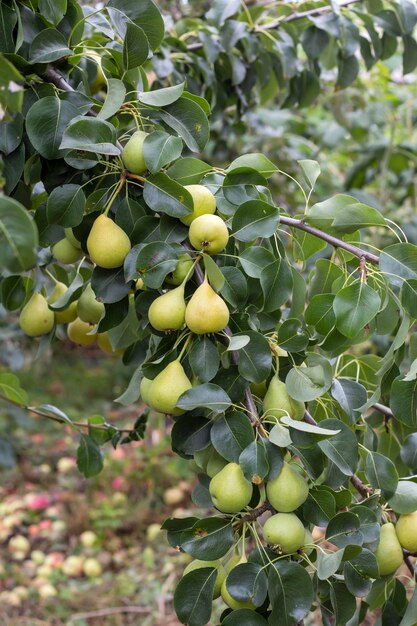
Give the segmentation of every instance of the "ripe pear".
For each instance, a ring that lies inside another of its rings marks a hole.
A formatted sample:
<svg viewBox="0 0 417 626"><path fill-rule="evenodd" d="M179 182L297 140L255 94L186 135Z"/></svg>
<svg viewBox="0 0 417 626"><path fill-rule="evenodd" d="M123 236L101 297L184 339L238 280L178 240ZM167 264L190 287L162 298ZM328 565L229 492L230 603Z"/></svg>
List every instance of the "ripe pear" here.
<svg viewBox="0 0 417 626"><path fill-rule="evenodd" d="M303 403L294 399L288 394L285 383L280 380L276 374L271 380L263 402L263 412L267 413L268 417L273 416L278 419L288 414L292 419L300 421L304 416L305 407Z"/></svg>
<svg viewBox="0 0 417 626"><path fill-rule="evenodd" d="M295 471L291 467L288 463L284 462L281 470L276 478L267 482L266 489L267 498L272 505L278 512L287 513L291 512L295 510L304 503L307 498L309 491L306 481Z"/></svg>
<svg viewBox="0 0 417 626"><path fill-rule="evenodd" d="M396 526L396 533L399 541L402 547L411 552L417 552L417 511L408 514L401 515L398 520Z"/></svg>
<svg viewBox="0 0 417 626"><path fill-rule="evenodd" d="M265 523L263 529L264 536L267 543L278 547L279 551L284 554L290 554L295 552L300 549L304 542L305 532L304 526L298 517L293 513L278 513L270 517Z"/></svg>
<svg viewBox="0 0 417 626"><path fill-rule="evenodd" d="M54 310L55 322L58 324L62 323L64 324L72 322L77 316L77 302L75 301L70 303L66 309L59 311ZM65 284L61 282L57 282L54 287L52 292L48 299L49 305L54 303L65 294L68 288Z"/></svg>
<svg viewBox="0 0 417 626"><path fill-rule="evenodd" d="M207 567L214 567L217 571L217 575L214 589L213 594L213 600L219 597L221 592L221 588L226 575L225 571L223 566L219 560L211 561L205 561L197 559L191 561L184 570L183 576L195 570Z"/></svg>
<svg viewBox="0 0 417 626"><path fill-rule="evenodd" d="M179 285L184 281L187 275L193 264L193 259L187 254L183 254L178 257L178 262L173 272L169 273L166 277L165 280L168 284Z"/></svg>
<svg viewBox="0 0 417 626"><path fill-rule="evenodd" d="M235 513L239 512L248 505L252 497L253 489L252 484L246 479L240 466L236 463L228 463L225 467L216 474L211 480L209 486L209 490L214 506L223 513Z"/></svg>
<svg viewBox="0 0 417 626"><path fill-rule="evenodd" d="M123 265L124 260L131 248L131 244L128 236L123 229L122 229L111 219L102 213L94 222L87 240L87 247L91 260L100 267L108 269L117 268Z"/></svg>
<svg viewBox="0 0 417 626"><path fill-rule="evenodd" d="M211 255L221 252L227 245L229 237L227 226L221 217L209 214L205 214L195 218L190 225L189 234L189 239L192 245L196 250L205 252Z"/></svg>
<svg viewBox="0 0 417 626"><path fill-rule="evenodd" d="M81 244L80 242L75 236L72 228L69 227L64 229L65 235L65 236L71 244L75 247L79 249L81 249Z"/></svg>
<svg viewBox="0 0 417 626"><path fill-rule="evenodd" d="M380 575L383 576L393 574L403 562L403 553L402 548L397 536L394 524L392 523L386 523L381 526L380 535L380 540L377 548L375 552L375 556L377 560Z"/></svg>
<svg viewBox="0 0 417 626"><path fill-rule="evenodd" d="M126 169L135 174L142 174L147 168L144 156L144 149L143 144L148 134L146 132L138 130L130 137L122 152L122 159Z"/></svg>
<svg viewBox="0 0 417 626"><path fill-rule="evenodd" d="M186 374L179 360L174 360L165 367L153 380L152 384L148 392L149 405L155 410L162 413L174 415L181 415L184 411L176 407L178 399L183 393L192 387L191 383Z"/></svg>
<svg viewBox="0 0 417 626"><path fill-rule="evenodd" d="M144 403L148 405L150 404L149 399L149 393L153 380L151 380L145 377L143 377L140 384L140 395Z"/></svg>
<svg viewBox="0 0 417 626"><path fill-rule="evenodd" d="M198 216L206 214L213 214L216 209L216 201L214 196L208 188L203 185L197 184L192 185L186 185L185 187L191 195L193 200L193 212L179 219L185 224L190 225Z"/></svg>
<svg viewBox="0 0 417 626"><path fill-rule="evenodd" d="M96 299L96 295L89 282L80 297L77 304L77 309L78 317L83 321L92 324L97 324L100 320L105 310L105 305Z"/></svg>
<svg viewBox="0 0 417 626"><path fill-rule="evenodd" d="M78 317L68 325L67 329L67 333L69 340L76 344L88 346L95 342L96 338L96 334L90 335L89 334L93 328L93 326L83 321Z"/></svg>
<svg viewBox="0 0 417 626"><path fill-rule="evenodd" d="M188 303L185 313L185 321L189 329L196 334L202 334L220 332L226 327L229 321L229 311L227 306L223 299L216 294L205 278L204 281L196 290Z"/></svg>
<svg viewBox="0 0 417 626"><path fill-rule="evenodd" d="M81 250L73 245L66 237L53 245L51 249L52 253L56 260L64 264L69 264L73 263L81 258L83 254Z"/></svg>
<svg viewBox="0 0 417 626"><path fill-rule="evenodd" d="M172 290L168 291L154 300L150 306L148 312L148 318L151 325L157 330L166 332L179 329L183 326L185 319L186 305L184 295L185 283Z"/></svg>
<svg viewBox="0 0 417 626"><path fill-rule="evenodd" d="M227 588L226 583L227 577L223 583L221 589L221 595L224 602L233 610L238 609L250 609L254 610L256 608L254 604L250 601L239 601L232 597L230 593Z"/></svg>
<svg viewBox="0 0 417 626"><path fill-rule="evenodd" d="M113 356L119 356L123 354L124 350L125 349L121 348L113 349L108 332L107 331L97 334L97 343L100 349L104 352Z"/></svg>
<svg viewBox="0 0 417 626"><path fill-rule="evenodd" d="M47 334L53 329L55 321L55 316L53 311L49 309L47 299L41 294L36 291L22 309L19 318L19 324L22 331L27 335L33 337L39 336Z"/></svg>

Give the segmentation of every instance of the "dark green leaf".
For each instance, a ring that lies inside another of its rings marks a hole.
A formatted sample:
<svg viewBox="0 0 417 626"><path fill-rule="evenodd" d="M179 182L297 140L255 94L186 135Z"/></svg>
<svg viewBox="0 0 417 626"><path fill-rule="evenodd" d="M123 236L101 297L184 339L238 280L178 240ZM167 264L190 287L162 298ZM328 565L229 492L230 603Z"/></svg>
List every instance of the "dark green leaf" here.
<svg viewBox="0 0 417 626"><path fill-rule="evenodd" d="M293 398L304 402L313 400L322 395L330 388L332 381L332 369L328 360L317 354L309 353L307 360L307 367L293 367L288 374L286 380L287 389L289 393Z"/></svg>
<svg viewBox="0 0 417 626"><path fill-rule="evenodd" d="M175 269L178 262L178 256L176 252L170 245L163 242L153 242L144 246L140 251L136 260L136 268L143 278L145 285L153 289L158 289L164 281L167 274Z"/></svg>
<svg viewBox="0 0 417 626"><path fill-rule="evenodd" d="M200 407L204 407L219 413L224 411L231 405L231 401L227 393L220 386L210 383L206 383L192 388L183 393L179 398L176 406L187 411Z"/></svg>
<svg viewBox="0 0 417 626"><path fill-rule="evenodd" d="M59 149L68 149L85 151L116 156L120 154L120 150L116 145L116 132L114 126L108 122L97 118L78 116L72 120L70 124L65 129Z"/></svg>
<svg viewBox="0 0 417 626"><path fill-rule="evenodd" d="M164 213L173 217L182 217L193 212L193 202L191 194L181 185L163 173L156 173L147 178L144 187L144 200L151 209L159 213Z"/></svg>
<svg viewBox="0 0 417 626"><path fill-rule="evenodd" d="M207 117L203 110L198 104L187 98L181 97L179 100L159 111L158 115L166 124L180 135L190 150L196 152L202 151L205 147L209 138L209 125Z"/></svg>
<svg viewBox="0 0 417 626"><path fill-rule="evenodd" d="M106 7L120 37L124 39L128 23L132 22L143 29L151 47L154 50L159 47L164 35L164 23L160 11L151 0L141 0L141 3L136 0L110 0Z"/></svg>
<svg viewBox="0 0 417 626"><path fill-rule="evenodd" d="M389 502L390 507L397 513L402 514L406 514L411 513L417 510L417 483L411 481L399 480L396 492Z"/></svg>
<svg viewBox="0 0 417 626"><path fill-rule="evenodd" d="M210 440L210 431L213 423L205 418L185 415L178 419L175 423L171 431L172 446L173 450L183 456L192 456L196 451L204 448Z"/></svg>
<svg viewBox="0 0 417 626"><path fill-rule="evenodd" d="M357 281L337 293L333 303L333 307L336 318L336 328L345 336L351 339L358 335L377 314L381 305L380 295L367 284L361 281Z"/></svg>
<svg viewBox="0 0 417 626"><path fill-rule="evenodd" d="M180 98L184 90L185 82L176 85L151 91L138 93L138 98L141 103L156 107L164 107L174 103Z"/></svg>
<svg viewBox="0 0 417 626"><path fill-rule="evenodd" d="M306 520L307 521L317 526L326 526L336 513L336 501L332 494L328 489L319 486L309 490L309 494L307 499L303 506L303 515Z"/></svg>
<svg viewBox="0 0 417 626"><path fill-rule="evenodd" d="M46 211L47 219L50 224L58 223L65 227L77 226L82 220L84 212L86 199L83 190L79 185L71 184L67 184L62 186L54 188L48 198Z"/></svg>
<svg viewBox="0 0 417 626"><path fill-rule="evenodd" d="M46 159L56 159L64 156L65 152L60 149L61 140L65 129L68 125L78 114L78 109L68 102L52 96L48 96L39 100L32 105L27 114L26 123L26 130L31 143L38 152Z"/></svg>
<svg viewBox="0 0 417 626"><path fill-rule="evenodd" d="M268 178L273 174L278 171L279 168L272 163L267 157L260 153L250 153L241 156L234 160L229 166L226 171L229 172L242 167L248 167L257 171L266 178Z"/></svg>
<svg viewBox="0 0 417 626"><path fill-rule="evenodd" d="M181 154L183 145L181 139L168 134L162 131L155 131L147 136L144 143L144 156L146 164L151 173L156 173L163 167L169 163L177 159Z"/></svg>
<svg viewBox="0 0 417 626"><path fill-rule="evenodd" d="M212 167L200 160L192 157L185 157L180 159L170 166L166 173L173 179L183 185L196 184L200 183L204 175L211 171Z"/></svg>
<svg viewBox="0 0 417 626"><path fill-rule="evenodd" d="M250 443L241 453L239 459L239 463L246 478L246 479L255 484L260 484L265 477L269 474L269 465L268 456L265 444L262 439Z"/></svg>
<svg viewBox="0 0 417 626"><path fill-rule="evenodd" d="M183 550L196 558L204 560L215 560L220 558L226 554L234 543L233 529L229 519L217 517L213 517L197 521L190 529L182 532L180 538L180 545Z"/></svg>
<svg viewBox="0 0 417 626"><path fill-rule="evenodd" d="M73 55L73 51L67 46L67 41L62 33L53 28L47 28L38 33L34 38L30 46L29 53L29 62L33 64L38 63L47 63L61 59L61 58Z"/></svg>
<svg viewBox="0 0 417 626"><path fill-rule="evenodd" d="M358 444L356 436L349 427L339 420L330 418L321 421L320 424L324 427L329 428L340 429L341 432L334 436L319 442L318 445L326 456L334 463L342 473L348 476L353 475L356 470L358 459Z"/></svg>
<svg viewBox="0 0 417 626"><path fill-rule="evenodd" d="M216 374L218 370L220 362L220 357L217 348L211 339L205 335L195 338L188 354L189 361L193 371L199 380L203 383L209 382Z"/></svg>
<svg viewBox="0 0 417 626"><path fill-rule="evenodd" d="M284 258L280 258L275 261L263 269L260 278L262 289L264 296L264 301L263 310L266 312L273 312L278 310L281 305L287 301L291 294L293 283L293 277L290 267Z"/></svg>
<svg viewBox="0 0 417 626"><path fill-rule="evenodd" d="M413 428L417 428L417 379L408 381L397 378L392 384L390 402L390 407L394 414L396 419L407 426Z"/></svg>
<svg viewBox="0 0 417 626"><path fill-rule="evenodd" d="M67 0L39 0L38 4L39 10L43 17L49 22L56 26L61 21L65 14L67 10Z"/></svg>
<svg viewBox="0 0 417 626"><path fill-rule="evenodd" d="M111 78L107 80L107 94L103 105L97 116L100 119L105 120L113 116L118 112L124 101L126 93L126 89L122 81L118 79Z"/></svg>
<svg viewBox="0 0 417 626"><path fill-rule="evenodd" d="M24 207L20 203L13 199L0 194L0 266L5 270L12 272L21 272L29 269L34 265L36 258L36 248L38 244L38 235L36 226L32 217Z"/></svg>
<svg viewBox="0 0 417 626"><path fill-rule="evenodd" d="M268 377L272 366L272 356L268 341L262 334L255 331L247 331L244 333L235 334L234 337L238 337L242 334L249 337L250 341L240 349L238 367L240 373L245 379L256 383L260 383Z"/></svg>
<svg viewBox="0 0 417 626"><path fill-rule="evenodd" d="M401 286L404 280L413 279L417 279L417 246L410 243L399 243L386 247L381 253L379 266L381 271L385 274L388 281L392 284Z"/></svg>
<svg viewBox="0 0 417 626"><path fill-rule="evenodd" d="M187 574L180 580L175 590L174 597L174 607L177 615L182 624L186 624L189 626L204 626L210 619L214 588L216 582L217 572L216 568L210 567L205 568L203 567Z"/></svg>
<svg viewBox="0 0 417 626"><path fill-rule="evenodd" d="M128 22L126 26L126 33L123 42L123 65L126 70L130 70L140 66L147 60L149 53L149 43L143 28L132 22Z"/></svg>
<svg viewBox="0 0 417 626"><path fill-rule="evenodd" d="M350 512L344 512L336 515L329 523L326 530L326 539L338 547L343 548L352 544L362 545L363 541L363 536L360 530L360 521L358 516Z"/></svg>
<svg viewBox="0 0 417 626"><path fill-rule="evenodd" d="M103 468L103 460L101 451L99 447L91 437L82 434L77 452L77 466L80 472L87 478L93 477L101 472Z"/></svg>
<svg viewBox="0 0 417 626"><path fill-rule="evenodd" d="M368 451L366 462L365 474L371 486L376 489L380 489L387 500L393 496L396 491L398 483L398 474L394 464L390 459L376 452Z"/></svg>
<svg viewBox="0 0 417 626"><path fill-rule="evenodd" d="M294 562L281 560L274 562L272 567L270 567L268 581L268 592L272 607L272 611L269 622L275 626L289 626L301 621L309 612L314 598L313 586L309 575L305 569L300 565Z"/></svg>
<svg viewBox="0 0 417 626"><path fill-rule="evenodd" d="M238 240L247 242L252 241L259 237L270 237L275 233L279 220L279 208L260 200L251 200L241 204L234 215L232 223L233 236Z"/></svg>
<svg viewBox="0 0 417 626"><path fill-rule="evenodd" d="M249 419L244 413L234 412L215 421L211 433L211 440L214 447L220 455L230 462L239 462L239 458L242 451L254 441L254 432Z"/></svg>
<svg viewBox="0 0 417 626"><path fill-rule="evenodd" d="M234 567L228 575L226 581L226 585L227 589L233 598L241 602L251 602L256 606L261 606L265 601L268 587L268 583L264 568L258 563L243 563Z"/></svg>

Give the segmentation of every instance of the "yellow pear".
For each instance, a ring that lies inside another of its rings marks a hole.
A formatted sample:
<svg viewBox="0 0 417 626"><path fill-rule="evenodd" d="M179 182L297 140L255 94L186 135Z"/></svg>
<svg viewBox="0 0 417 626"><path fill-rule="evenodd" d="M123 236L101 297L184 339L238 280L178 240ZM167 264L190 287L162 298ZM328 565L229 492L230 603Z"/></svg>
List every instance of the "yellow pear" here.
<svg viewBox="0 0 417 626"><path fill-rule="evenodd" d="M225 248L228 242L229 236L227 227L223 219L217 215L205 214L195 218L190 225L189 234L189 239L192 245L196 250L205 252L210 255L219 253Z"/></svg>
<svg viewBox="0 0 417 626"><path fill-rule="evenodd" d="M53 329L55 321L55 316L53 311L49 309L47 299L41 294L36 291L22 309L19 318L19 326L26 335L33 337L44 335L49 333Z"/></svg>
<svg viewBox="0 0 417 626"><path fill-rule="evenodd" d="M144 149L143 145L147 136L147 132L137 130L130 138L124 147L122 154L122 159L127 170L135 174L142 174L147 168L144 156Z"/></svg>
<svg viewBox="0 0 417 626"><path fill-rule="evenodd" d="M77 309L78 317L83 321L92 324L97 324L100 320L105 310L105 305L96 299L96 295L90 283L88 283L80 297L77 304Z"/></svg>
<svg viewBox="0 0 417 626"><path fill-rule="evenodd" d="M181 415L184 411L176 407L178 399L183 393L192 387L191 383L186 374L179 360L175 360L167 365L153 380L152 384L148 392L149 405L155 410L162 413L176 415Z"/></svg>
<svg viewBox="0 0 417 626"><path fill-rule="evenodd" d="M124 350L123 348L113 349L108 332L107 331L97 334L97 343L100 349L104 352L113 356L119 356L123 354Z"/></svg>
<svg viewBox="0 0 417 626"><path fill-rule="evenodd" d="M184 296L185 282L173 290L168 291L154 300L150 306L148 312L148 318L151 325L157 330L166 332L179 329L184 325L186 306Z"/></svg>
<svg viewBox="0 0 417 626"><path fill-rule="evenodd" d="M184 281L193 264L193 259L187 254L183 254L178 257L178 262L173 272L169 273L166 277L165 280L168 284L179 285Z"/></svg>
<svg viewBox="0 0 417 626"><path fill-rule="evenodd" d="M396 526L396 533L402 547L411 552L417 552L417 511L408 514L404 514L399 517Z"/></svg>
<svg viewBox="0 0 417 626"><path fill-rule="evenodd" d="M225 467L218 472L211 480L209 486L209 490L214 506L223 513L238 513L248 505L252 497L253 489L252 484L246 479L240 466L236 463L228 463Z"/></svg>
<svg viewBox="0 0 417 626"><path fill-rule="evenodd" d="M227 588L226 583L227 577L223 583L221 589L221 595L224 602L231 608L235 610L237 609L241 609L245 608L254 610L256 608L254 604L250 601L240 601L233 598Z"/></svg>
<svg viewBox="0 0 417 626"><path fill-rule="evenodd" d="M294 399L288 394L285 383L280 380L276 374L271 380L263 402L263 412L267 414L268 418L272 416L278 419L288 414L292 419L300 421L304 416L305 407L303 403Z"/></svg>
<svg viewBox="0 0 417 626"><path fill-rule="evenodd" d="M145 377L143 377L140 384L140 395L144 403L148 405L150 404L149 399L149 393L153 380L151 380Z"/></svg>
<svg viewBox="0 0 417 626"><path fill-rule="evenodd" d="M281 470L276 478L267 482L266 489L267 498L272 505L278 512L287 513L291 512L295 510L304 503L307 498L309 490L308 486L305 480L295 471L291 467L288 463L284 462Z"/></svg>
<svg viewBox="0 0 417 626"><path fill-rule="evenodd" d="M402 548L397 536L394 524L392 523L386 523L381 526L380 535L380 540L377 548L375 552L375 556L377 560L380 575L383 576L393 574L403 562L403 553Z"/></svg>
<svg viewBox="0 0 417 626"><path fill-rule="evenodd" d="M56 260L64 264L69 264L73 263L81 258L83 254L81 250L73 245L66 237L52 246L52 253Z"/></svg>
<svg viewBox="0 0 417 626"><path fill-rule="evenodd" d="M192 221L201 215L206 214L213 214L216 209L216 201L214 196L208 188L203 185L197 184L192 185L186 185L185 188L191 194L193 201L193 212L179 219L186 225L190 225Z"/></svg>
<svg viewBox="0 0 417 626"><path fill-rule="evenodd" d="M209 567L214 567L217 571L217 575L214 589L213 594L213 600L219 597L221 592L221 588L226 575L224 568L219 560L211 561L206 561L195 559L188 564L184 570L183 575L184 576L189 573L198 569Z"/></svg>
<svg viewBox="0 0 417 626"><path fill-rule="evenodd" d="M74 343L85 346L90 345L95 342L96 338L96 334L90 335L89 334L93 328L93 325L91 325L77 317L77 318L68 325L67 330L67 334L69 339Z"/></svg>
<svg viewBox="0 0 417 626"><path fill-rule="evenodd" d="M280 552L284 554L290 554L295 552L303 546L305 535L305 530L303 525L299 518L293 513L277 513L269 518L265 523L263 529L264 536L267 543L277 547Z"/></svg>
<svg viewBox="0 0 417 626"><path fill-rule="evenodd" d="M227 325L229 321L229 311L227 306L223 299L215 292L205 279L203 283L196 290L188 303L185 313L185 321L189 329L196 334L202 334L218 332L222 331Z"/></svg>
<svg viewBox="0 0 417 626"><path fill-rule="evenodd" d="M87 247L91 260L100 267L110 269L120 267L131 248L131 244L128 235L110 218L102 213L94 222L87 240Z"/></svg>
<svg viewBox="0 0 417 626"><path fill-rule="evenodd" d="M70 303L66 309L59 311L54 310L55 322L59 324L66 324L72 322L77 316L77 302L75 301ZM54 287L52 292L48 299L48 303L51 304L55 303L60 298L65 294L68 288L65 284L61 282L57 282Z"/></svg>

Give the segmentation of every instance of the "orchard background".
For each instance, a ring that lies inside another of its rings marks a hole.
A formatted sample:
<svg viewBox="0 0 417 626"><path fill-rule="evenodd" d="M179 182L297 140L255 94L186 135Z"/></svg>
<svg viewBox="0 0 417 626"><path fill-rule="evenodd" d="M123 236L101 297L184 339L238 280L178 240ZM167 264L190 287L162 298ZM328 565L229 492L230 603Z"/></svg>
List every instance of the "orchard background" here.
<svg viewBox="0 0 417 626"><path fill-rule="evenodd" d="M112 0L107 4L69 0L0 1L0 333L0 463L2 470L0 513L0 622L10 625L162 624L276 626L296 624L412 626L417 622L415 579L417 484L416 344L414 331L417 307L416 128L417 7L413 0L358 0L293 3L278 1L152 2L148 0ZM149 307L163 294L184 293L187 306L206 276L211 304L222 302L223 317L212 319L213 304L204 309L216 332L199 332L200 316L157 329ZM206 238L188 238L190 215L198 207L190 185L201 185L215 197L216 217L230 237L212 254ZM289 549L276 529L264 538L263 524L277 515L288 515L304 536ZM273 486L285 473L301 496L293 506ZM93 244L88 241L93 224L102 212L111 221ZM121 251L122 259L108 267L95 254L104 241L105 256ZM140 140L130 160L122 151L134 132ZM392 523L410 519L411 530L397 535ZM192 559L203 560L199 569L181 576ZM227 570L221 598L211 600ZM177 375L159 378L174 363ZM229 485L242 502L224 495ZM159 388L145 386L158 377Z"/></svg>

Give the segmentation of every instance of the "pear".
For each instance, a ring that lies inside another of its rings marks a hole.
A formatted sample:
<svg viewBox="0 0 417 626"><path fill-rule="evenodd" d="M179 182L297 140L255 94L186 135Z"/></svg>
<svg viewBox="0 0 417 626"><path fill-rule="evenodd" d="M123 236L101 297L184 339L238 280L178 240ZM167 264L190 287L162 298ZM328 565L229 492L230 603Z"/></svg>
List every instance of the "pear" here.
<svg viewBox="0 0 417 626"><path fill-rule="evenodd" d="M90 283L88 283L80 297L77 304L77 309L78 317L83 321L92 324L97 324L100 320L105 310L105 305L96 299L96 295Z"/></svg>
<svg viewBox="0 0 417 626"><path fill-rule="evenodd" d="M264 536L267 543L278 547L279 551L284 554L291 554L300 549L304 542L305 534L305 530L303 525L299 518L293 513L278 513L270 517L265 523L263 529Z"/></svg>
<svg viewBox="0 0 417 626"><path fill-rule="evenodd" d="M151 380L145 377L143 377L140 384L140 395L144 403L148 405L150 404L149 399L149 393L153 380Z"/></svg>
<svg viewBox="0 0 417 626"><path fill-rule="evenodd" d="M397 536L394 524L392 523L387 523L382 525L380 532L380 540L377 548L375 552L375 556L377 560L380 575L383 576L393 574L403 562L403 553L402 548Z"/></svg>
<svg viewBox="0 0 417 626"><path fill-rule="evenodd" d="M221 595L224 602L232 609L250 609L254 610L256 608L254 604L250 601L240 601L233 598L227 588L226 584L227 578L223 582L221 589Z"/></svg>
<svg viewBox="0 0 417 626"><path fill-rule="evenodd" d="M280 380L276 374L271 380L263 402L263 412L267 414L268 417L272 416L278 419L288 414L292 419L300 421L304 416L305 407L303 403L294 399L288 394L285 383Z"/></svg>
<svg viewBox="0 0 417 626"><path fill-rule="evenodd" d="M215 293L215 292L205 279L204 281L196 290L188 303L185 313L185 321L189 329L196 334L202 334L218 332L222 331L227 326L229 319L229 311L227 306L223 299Z"/></svg>
<svg viewBox="0 0 417 626"><path fill-rule="evenodd" d="M83 254L81 250L73 245L66 237L53 245L51 249L52 253L56 260L64 264L69 264L73 263L81 258Z"/></svg>
<svg viewBox="0 0 417 626"><path fill-rule="evenodd" d="M186 374L179 360L174 360L165 367L153 380L152 384L148 392L149 405L155 410L162 413L174 415L181 415L184 411L175 407L178 399L183 393L192 387L191 383Z"/></svg>
<svg viewBox="0 0 417 626"><path fill-rule="evenodd" d="M69 340L76 344L88 346L95 342L96 338L96 334L90 335L89 334L93 328L93 326L83 321L78 317L68 325L67 329L67 333Z"/></svg>
<svg viewBox="0 0 417 626"><path fill-rule="evenodd" d="M168 284L179 285L184 281L193 264L193 259L187 254L183 254L178 257L178 262L173 272L169 273L166 277L165 280Z"/></svg>
<svg viewBox="0 0 417 626"><path fill-rule="evenodd" d="M224 468L228 464L227 460L222 457L214 448L209 457L206 467L206 473L211 479Z"/></svg>
<svg viewBox="0 0 417 626"><path fill-rule="evenodd" d="M185 282L178 287L165 293L154 300L150 306L148 312L148 318L151 325L157 330L166 332L179 329L184 325L186 306L184 296Z"/></svg>
<svg viewBox="0 0 417 626"><path fill-rule="evenodd" d="M53 311L49 309L47 299L41 294L36 291L22 309L19 318L19 324L22 331L27 335L33 337L39 336L47 334L53 329L55 321L55 316Z"/></svg>
<svg viewBox="0 0 417 626"><path fill-rule="evenodd" d="M66 324L72 322L77 316L77 302L75 301L70 303L66 309L59 311L54 310L55 321L58 325L59 323ZM65 294L68 288L65 284L61 282L57 282L54 287L52 292L48 299L48 303L51 304L55 303L60 298Z"/></svg>
<svg viewBox="0 0 417 626"><path fill-rule="evenodd" d="M181 222L189 226L198 216L206 214L213 214L216 209L216 201L214 196L208 188L203 185L197 184L192 185L186 185L185 188L191 195L193 200L193 212L180 218Z"/></svg>
<svg viewBox="0 0 417 626"><path fill-rule="evenodd" d="M402 547L411 552L417 552L417 511L407 514L401 515L398 520L396 526L396 533L399 541Z"/></svg>
<svg viewBox="0 0 417 626"><path fill-rule="evenodd" d="M146 132L138 130L130 137L122 152L122 159L125 166L129 171L135 174L142 174L147 168L144 156L144 147L143 145L145 140L148 135Z"/></svg>
<svg viewBox="0 0 417 626"><path fill-rule="evenodd" d="M131 244L128 236L123 229L122 229L111 219L102 213L94 222L87 240L87 247L91 260L100 267L108 269L117 268L123 265L124 260L131 248Z"/></svg>
<svg viewBox="0 0 417 626"><path fill-rule="evenodd" d="M265 396L267 391L267 384L265 379L264 381L263 381L259 383L251 383L250 385L250 389L253 394L262 400Z"/></svg>
<svg viewBox="0 0 417 626"><path fill-rule="evenodd" d="M113 356L119 356L123 354L124 350L123 348L113 349L108 332L107 331L97 334L97 343L100 349L104 352Z"/></svg>
<svg viewBox="0 0 417 626"><path fill-rule="evenodd" d="M223 219L218 216L209 214L205 214L195 218L190 225L189 234L189 239L192 245L196 250L205 252L210 255L219 253L225 248L228 242L229 236L227 227Z"/></svg>
<svg viewBox="0 0 417 626"><path fill-rule="evenodd" d="M64 228L65 236L70 243L75 247L79 249L81 249L81 244L80 242L75 236L72 228Z"/></svg>
<svg viewBox="0 0 417 626"><path fill-rule="evenodd" d="M216 474L211 480L209 486L209 490L214 506L223 513L237 513L247 506L252 498L253 488L251 483L246 479L240 466L236 463L228 463L225 467Z"/></svg>
<svg viewBox="0 0 417 626"><path fill-rule="evenodd" d="M213 594L213 600L219 597L221 592L221 588L226 575L224 568L219 560L213 561L206 561L195 559L184 568L183 576L195 570L207 567L214 567L217 571L217 575L214 589Z"/></svg>
<svg viewBox="0 0 417 626"><path fill-rule="evenodd" d="M309 491L308 485L302 477L295 471L291 467L288 463L284 462L281 470L276 478L267 482L266 489L267 498L272 505L278 512L287 513L291 512L295 510L304 503L307 498Z"/></svg>

